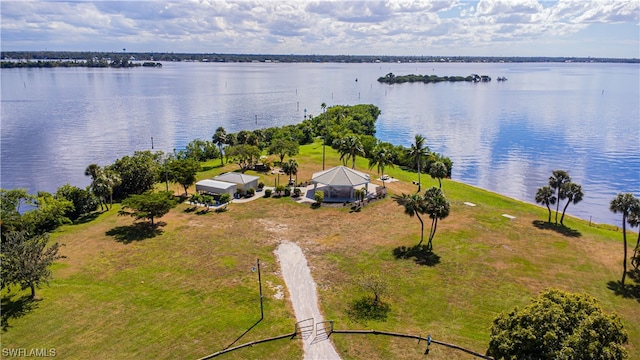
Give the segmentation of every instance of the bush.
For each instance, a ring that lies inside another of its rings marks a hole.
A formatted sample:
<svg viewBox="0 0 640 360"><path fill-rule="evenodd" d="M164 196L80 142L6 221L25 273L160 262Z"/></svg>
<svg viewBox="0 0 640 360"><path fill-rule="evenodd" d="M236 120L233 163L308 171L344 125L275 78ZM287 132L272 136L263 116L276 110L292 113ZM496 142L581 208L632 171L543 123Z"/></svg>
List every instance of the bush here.
<svg viewBox="0 0 640 360"><path fill-rule="evenodd" d="M322 191L315 191L314 196L314 198L317 204L321 204L323 202L324 198L324 192Z"/></svg>
<svg viewBox="0 0 640 360"><path fill-rule="evenodd" d="M264 188L265 184L263 182L259 182L258 185L258 191L262 191Z"/></svg>
<svg viewBox="0 0 640 360"><path fill-rule="evenodd" d="M287 197L291 195L291 189L287 187L287 188L284 189L284 196L288 196Z"/></svg>
<svg viewBox="0 0 640 360"><path fill-rule="evenodd" d="M264 197L267 198L271 197L272 191L271 189L266 189L265 192Z"/></svg>
<svg viewBox="0 0 640 360"><path fill-rule="evenodd" d="M251 188L249 188L246 192L246 196L249 197L251 197L255 195L255 189Z"/></svg>
<svg viewBox="0 0 640 360"><path fill-rule="evenodd" d="M300 197L301 195L301 189L297 187L295 188L294 188L293 192L293 196L296 197Z"/></svg>
<svg viewBox="0 0 640 360"><path fill-rule="evenodd" d="M229 203L231 200L231 195L228 193L223 193L225 194L221 194L219 200L220 203L225 204Z"/></svg>
<svg viewBox="0 0 640 360"><path fill-rule="evenodd" d="M516 308L508 313L501 314L493 320L488 354L498 359L621 359L627 358L627 353L622 344L627 342L627 334L618 315L604 313L596 299L586 294L574 294L552 289L545 292L521 309Z"/></svg>

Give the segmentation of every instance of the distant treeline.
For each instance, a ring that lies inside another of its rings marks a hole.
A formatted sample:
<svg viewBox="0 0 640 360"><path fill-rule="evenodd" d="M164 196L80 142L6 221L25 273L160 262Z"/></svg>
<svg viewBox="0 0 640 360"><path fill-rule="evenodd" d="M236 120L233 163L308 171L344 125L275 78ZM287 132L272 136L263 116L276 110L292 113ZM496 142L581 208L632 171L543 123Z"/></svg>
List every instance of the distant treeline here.
<svg viewBox="0 0 640 360"><path fill-rule="evenodd" d="M306 63L313 62L354 63L385 63L464 62L478 63L483 62L497 63L501 62L514 63L537 62L572 62L621 63L640 63L640 59L601 58L583 57L488 57L466 56L383 56L361 55L326 55L242 54L194 53L120 52L81 52L59 51L1 51L0 56L2 60L13 59L38 60L60 59L75 60L85 60L93 58L110 58L133 57L140 61L183 61L216 62L298 62Z"/></svg>
<svg viewBox="0 0 640 360"><path fill-rule="evenodd" d="M473 82L487 82L492 80L488 75L482 75L472 74L468 76L443 76L443 77L435 75L413 75L415 74L397 76L392 73L388 73L388 74L377 79L378 82L390 84L395 84L409 82L411 83L416 82L430 83L441 82L458 82L462 81Z"/></svg>
<svg viewBox="0 0 640 360"><path fill-rule="evenodd" d="M68 67L108 68L128 68L144 66L145 67L160 67L163 65L158 62L145 62L141 64L130 61L124 58L120 59L99 59L77 60L22 60L0 61L0 68L45 68Z"/></svg>

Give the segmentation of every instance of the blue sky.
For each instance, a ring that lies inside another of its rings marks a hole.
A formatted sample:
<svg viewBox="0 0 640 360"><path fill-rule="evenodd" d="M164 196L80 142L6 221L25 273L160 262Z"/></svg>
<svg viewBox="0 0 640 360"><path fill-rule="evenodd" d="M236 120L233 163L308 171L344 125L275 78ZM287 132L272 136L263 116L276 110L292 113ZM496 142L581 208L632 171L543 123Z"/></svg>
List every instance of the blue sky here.
<svg viewBox="0 0 640 360"><path fill-rule="evenodd" d="M226 0L170 1L2 1L0 5L0 37L2 50L49 50L92 51L165 52L298 54L485 56L554 56L640 58L640 0L579 0L539 1L535 0L419 1L406 0L386 1Z"/></svg>

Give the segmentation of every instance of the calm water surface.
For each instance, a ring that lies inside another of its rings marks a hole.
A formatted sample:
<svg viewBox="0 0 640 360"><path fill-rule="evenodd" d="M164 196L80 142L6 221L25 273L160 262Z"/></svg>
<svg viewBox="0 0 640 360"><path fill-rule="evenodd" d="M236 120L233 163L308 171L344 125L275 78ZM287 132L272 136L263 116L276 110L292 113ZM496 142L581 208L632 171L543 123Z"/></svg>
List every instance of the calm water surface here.
<svg viewBox="0 0 640 360"><path fill-rule="evenodd" d="M89 180L82 174L89 163L105 165L136 150L150 149L153 136L155 149L169 151L182 147L195 138L210 139L217 126L224 126L228 132L297 123L306 115L320 114L320 105L371 103L383 110L377 125L379 139L408 146L416 132L424 135L430 148L451 158L455 162L452 178L532 203L537 188L546 184L552 169L567 169L574 181L583 185L585 199L577 205L569 207L569 213L596 222L619 224L620 218L608 211L608 202L619 192L631 192L640 197L640 67L636 64L297 64L272 63L248 64L164 63L163 69L1 69L1 184L2 188L25 187L31 192L42 190L52 192L66 181L79 186L88 186ZM399 75L406 74L467 75L473 73L490 75L494 81L480 84L457 83L384 85L375 80L389 72ZM507 76L508 82L496 82L497 76Z"/></svg>

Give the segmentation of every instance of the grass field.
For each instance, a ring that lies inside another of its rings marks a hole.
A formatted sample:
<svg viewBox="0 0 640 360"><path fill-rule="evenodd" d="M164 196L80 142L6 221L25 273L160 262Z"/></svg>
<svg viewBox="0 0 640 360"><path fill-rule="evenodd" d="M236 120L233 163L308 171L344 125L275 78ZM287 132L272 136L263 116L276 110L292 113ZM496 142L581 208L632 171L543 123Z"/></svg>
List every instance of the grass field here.
<svg viewBox="0 0 640 360"><path fill-rule="evenodd" d="M55 348L59 358L128 359L151 358L160 359L199 358L227 347L251 328L236 344L292 332L295 319L273 251L281 239L297 242L305 252L319 291L321 309L337 329L373 329L424 335L482 352L487 350L491 321L498 313L526 303L548 286L595 296L606 310L619 313L629 334L630 359L640 359L640 285L630 280L625 298L611 289L621 277L622 233L613 226L589 226L588 222L568 217L565 229L545 226L546 209L445 179L443 189L452 206L450 216L440 222L434 242L435 264L422 265L412 259L395 259L394 248L414 245L419 241L420 226L417 218L409 218L391 197L371 203L356 213L347 206L312 208L285 198L260 199L244 204L229 204L229 211L201 213L183 203L159 220L166 224L156 233L140 232L131 218L117 216L118 205L88 223L62 227L51 238L66 245L61 252L68 257L55 265L51 285L38 290L40 299L33 302L24 301L25 292L2 293L2 348ZM333 335L332 339L343 359L422 359L426 344L408 340L369 335ZM391 292L384 300L391 308L386 321L357 321L349 317L349 303L362 295L354 282L358 274L377 270L391 282ZM239 359L301 359L301 341L284 339L225 354L220 358ZM299 181L310 180L312 173L321 170L321 144L305 146L296 158L300 165ZM416 174L393 168L385 171L401 181L386 184L391 194L415 191ZM429 359L468 359L470 355L432 345ZM266 318L256 324L260 317L257 273L252 271L260 257ZM238 168L231 164L221 168L219 160L206 163L199 179ZM336 153L327 147L327 168L339 164ZM274 185L276 175L259 173L267 187ZM358 159L357 170L366 171L366 159ZM423 175L423 188L438 182ZM278 291L284 291L284 299L275 298ZM501 216L505 213L515 216L514 221ZM630 233L630 251L636 235ZM476 207L465 206L463 202L474 202Z"/></svg>

